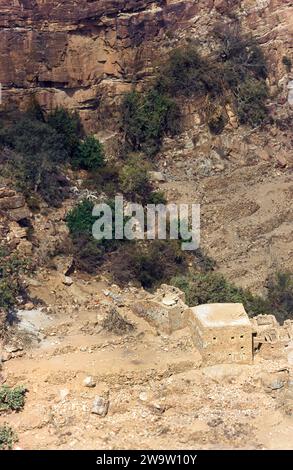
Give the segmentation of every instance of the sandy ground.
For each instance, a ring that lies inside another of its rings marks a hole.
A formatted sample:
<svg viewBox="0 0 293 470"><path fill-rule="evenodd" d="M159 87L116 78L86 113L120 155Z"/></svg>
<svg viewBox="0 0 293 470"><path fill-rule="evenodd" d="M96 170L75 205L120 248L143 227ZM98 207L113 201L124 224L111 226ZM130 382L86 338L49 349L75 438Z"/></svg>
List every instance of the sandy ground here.
<svg viewBox="0 0 293 470"><path fill-rule="evenodd" d="M200 354L194 349L188 330L182 330L170 336L159 334L154 328L131 312L129 306L137 295L129 289L121 293L126 306L119 308L120 313L136 327L130 334L118 336L101 328L100 319L105 305L114 302L103 294L106 284L94 279L87 281L75 278L72 287L64 286L56 274L40 274L37 287L32 288L32 292L47 301L48 309L40 316L36 316L35 328L39 338L23 355L5 362L2 373L10 386L23 384L28 390L24 411L0 416L0 424L7 422L18 432L19 440L18 446L24 449L140 449L269 449L280 448L293 449L293 417L284 405L290 391L288 388L266 392L262 379L263 374L276 374L278 370L289 367L286 353L268 361L258 355L253 366L216 366L202 369ZM91 413L95 396L100 396L109 403L108 414L104 417ZM84 387L83 380L90 375L96 384L94 388ZM28 315L29 320L33 322L32 315Z"/></svg>

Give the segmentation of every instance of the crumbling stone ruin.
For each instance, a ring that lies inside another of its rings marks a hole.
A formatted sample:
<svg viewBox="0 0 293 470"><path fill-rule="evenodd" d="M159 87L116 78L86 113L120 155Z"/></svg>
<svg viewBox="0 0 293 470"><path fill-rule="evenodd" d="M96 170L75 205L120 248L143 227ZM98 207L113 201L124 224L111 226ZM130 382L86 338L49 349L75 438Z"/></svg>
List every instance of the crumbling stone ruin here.
<svg viewBox="0 0 293 470"><path fill-rule="evenodd" d="M251 319L252 324L254 332L253 344L255 353L260 350L263 354L271 353L280 349L287 345L293 338L293 320L286 320L282 326L278 323L274 315L260 315Z"/></svg>
<svg viewBox="0 0 293 470"><path fill-rule="evenodd" d="M162 285L154 295L148 294L145 298L134 303L133 308L134 313L144 318L161 332L168 334L187 327L189 328L195 347L202 355L203 365L210 365L226 363L252 364L254 355L259 353L266 354L271 354L277 351L281 351L293 338L293 321L288 320L281 327L273 315L260 315L251 319L248 316L242 304L217 304L201 305L190 309L185 303L185 294L174 286Z"/></svg>
<svg viewBox="0 0 293 470"><path fill-rule="evenodd" d="M170 334L185 327L186 323L184 314L189 307L185 304L185 294L175 287L163 284L156 292L155 295L149 295L146 299L136 302L133 307L133 311L139 316L143 317L153 325L160 331L164 333Z"/></svg>

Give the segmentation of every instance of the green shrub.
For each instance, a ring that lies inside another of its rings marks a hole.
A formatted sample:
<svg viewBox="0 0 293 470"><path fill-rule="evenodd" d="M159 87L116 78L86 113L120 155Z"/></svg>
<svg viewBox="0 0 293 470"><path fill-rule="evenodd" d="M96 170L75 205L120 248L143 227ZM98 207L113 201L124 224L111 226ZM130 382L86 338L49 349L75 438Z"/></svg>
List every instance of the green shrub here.
<svg viewBox="0 0 293 470"><path fill-rule="evenodd" d="M78 114L69 111L61 107L58 107L48 115L47 120L48 124L57 132L60 137L61 135L64 145L64 146L70 157L73 157L78 148L80 139L83 135L83 131L79 116Z"/></svg>
<svg viewBox="0 0 293 470"><path fill-rule="evenodd" d="M7 312L13 308L16 302L17 297L22 295L25 291L21 278L21 274L29 272L30 268L28 261L18 258L15 254L11 254L8 249L2 248L0 251L0 308Z"/></svg>
<svg viewBox="0 0 293 470"><path fill-rule="evenodd" d="M66 218L67 225L69 229L71 234L73 237L82 234L91 235L93 225L96 219L96 218L92 216L92 212L94 207L94 203L88 200L86 198L73 208L68 214Z"/></svg>
<svg viewBox="0 0 293 470"><path fill-rule="evenodd" d="M268 290L268 300L270 307L270 313L272 313L276 316L277 320L281 323L288 319L293 319L293 272L280 272L268 280L267 286Z"/></svg>
<svg viewBox="0 0 293 470"><path fill-rule="evenodd" d="M66 220L70 233L73 238L80 235L80 234L84 234L88 236L92 236L92 228L97 218L92 215L94 203L86 199L76 205L67 215ZM103 202L107 205L112 209L112 223L113 237L114 239L115 223L115 201L110 199ZM105 245L110 244L114 244L115 240L101 240ZM125 218L124 223L126 222L127 218Z"/></svg>
<svg viewBox="0 0 293 470"><path fill-rule="evenodd" d="M173 278L171 282L172 284L182 290L186 295L186 301L189 306L195 306L203 304L216 303L243 303L248 314L252 316L259 314L263 314L268 312L268 305L266 301L259 296L255 296L247 290L240 288L229 282L220 274L211 272L209 273L197 273L186 276L181 276Z"/></svg>
<svg viewBox="0 0 293 470"><path fill-rule="evenodd" d="M236 91L237 105L237 113L241 124L249 124L253 127L260 125L266 118L267 114L266 101L268 97L268 90L265 82L253 79L249 79L240 84Z"/></svg>
<svg viewBox="0 0 293 470"><path fill-rule="evenodd" d="M85 140L79 143L75 158L74 159L74 165L82 169L93 171L100 168L104 165L104 160L105 156L103 147L101 143L93 136L87 136Z"/></svg>
<svg viewBox="0 0 293 470"><path fill-rule="evenodd" d="M58 135L57 132L45 123L35 120L31 120L26 117L22 117L19 121L3 129L1 137L3 143L13 149L9 159L6 163L6 171L13 177L17 189L23 192L26 197L30 199L33 193L41 195L44 200L50 205L55 206L60 206L61 202L68 196L68 182L59 169L59 165L67 159L68 155L63 143L62 136Z"/></svg>
<svg viewBox="0 0 293 470"><path fill-rule="evenodd" d="M103 327L103 329L107 331L116 335L123 335L128 334L134 331L135 329L135 325L134 325L125 319L119 312L117 308L113 307L112 307L107 315L104 319L101 326Z"/></svg>
<svg viewBox="0 0 293 470"><path fill-rule="evenodd" d="M18 439L17 435L7 423L4 423L6 424L0 426L0 450L11 450L16 442L18 441Z"/></svg>
<svg viewBox="0 0 293 470"><path fill-rule="evenodd" d="M218 74L215 67L210 65L207 59L202 57L194 46L190 45L186 47L182 47L172 51L167 62L159 75L156 86L160 93L164 93L171 96L177 95L189 97L196 96L202 96L211 93L217 95L221 93L221 85Z"/></svg>
<svg viewBox="0 0 293 470"><path fill-rule="evenodd" d="M103 262L106 254L116 250L124 240L115 240L115 213L113 210L115 205L115 201L109 200L105 201L112 209L113 218L112 221L112 232L113 238L110 240L105 239L99 240L94 239L92 232L93 225L97 219L91 215L92 213L94 205L91 201L85 200L81 202L69 212L66 219L68 227L70 231L72 241L72 245L70 251L73 255L76 268L91 274L96 272Z"/></svg>
<svg viewBox="0 0 293 470"><path fill-rule="evenodd" d="M95 274L100 266L103 264L105 252L105 247L91 236L85 233L81 233L73 238L73 244L71 252L73 256L74 260L74 265L77 270L91 274Z"/></svg>
<svg viewBox="0 0 293 470"><path fill-rule="evenodd" d="M216 261L210 257L200 248L198 248L198 249L194 251L194 254L197 266L198 267L200 271L205 272L213 271L215 269L216 265Z"/></svg>
<svg viewBox="0 0 293 470"><path fill-rule="evenodd" d="M160 191L152 191L149 196L147 202L147 204L154 204L156 205L161 204L166 205L167 203L167 201L164 192Z"/></svg>
<svg viewBox="0 0 293 470"><path fill-rule="evenodd" d="M43 122L45 122L45 116L42 108L34 96L31 101L25 114L30 120L37 120Z"/></svg>
<svg viewBox="0 0 293 470"><path fill-rule="evenodd" d="M221 134L225 127L227 123L227 119L224 114L221 106L211 106L208 113L209 114L208 121L208 125L211 132L211 133L216 135Z"/></svg>
<svg viewBox="0 0 293 470"><path fill-rule="evenodd" d="M84 182L84 186L85 188L96 192L103 193L109 198L114 198L117 194L119 187L119 169L117 164L113 162L110 162L96 170L89 172L87 178Z"/></svg>
<svg viewBox="0 0 293 470"><path fill-rule="evenodd" d="M168 133L175 134L178 130L179 114L179 110L175 102L170 98L163 95L157 90L153 89L144 94L133 92L126 95L122 105L122 125L126 141L131 151L142 151L148 156L152 157L159 151L163 136Z"/></svg>
<svg viewBox="0 0 293 470"><path fill-rule="evenodd" d="M15 411L20 411L24 407L25 401L25 395L27 390L23 387L9 388L11 387L5 386L0 387L0 411L6 411L10 410Z"/></svg>
<svg viewBox="0 0 293 470"><path fill-rule="evenodd" d="M50 162L62 162L66 160L68 154L61 135L45 123L35 120L28 119L27 117L23 117L6 129L3 138L5 144L10 146L17 152L30 158L32 167L32 173L36 173L36 167L45 167Z"/></svg>
<svg viewBox="0 0 293 470"><path fill-rule="evenodd" d="M119 186L119 171L117 163L111 162L106 164L98 169L90 172L87 178L84 183L84 187L90 190L100 192L106 194L109 198L113 198L117 193Z"/></svg>
<svg viewBox="0 0 293 470"><path fill-rule="evenodd" d="M33 162L29 155L22 155L15 153L12 156L6 167L8 174L12 176L16 189L22 192L30 208L37 209L40 205L40 196L49 206L60 207L62 202L69 196L69 182L65 176L63 176L57 165L50 161L46 160L45 154L35 156L35 160Z"/></svg>
<svg viewBox="0 0 293 470"><path fill-rule="evenodd" d="M151 192L152 188L150 183L148 174L149 166L140 156L134 156L128 160L125 165L123 165L119 173L119 185L120 189L126 196L136 200L144 201L148 197Z"/></svg>
<svg viewBox="0 0 293 470"><path fill-rule="evenodd" d="M185 271L187 266L185 254L182 251L177 241L168 241L156 240L143 243L131 243L122 247L116 255L111 268L114 280L120 284L125 285L131 280L140 283L145 289L151 289L163 282L168 282L174 275Z"/></svg>
<svg viewBox="0 0 293 470"><path fill-rule="evenodd" d="M266 61L262 51L256 42L255 39L249 36L241 36L237 33L229 31L225 28L222 35L220 33L220 39L221 47L218 54L221 61L229 65L230 73L237 76L237 82L249 76L259 80L263 80L267 78L267 70Z"/></svg>

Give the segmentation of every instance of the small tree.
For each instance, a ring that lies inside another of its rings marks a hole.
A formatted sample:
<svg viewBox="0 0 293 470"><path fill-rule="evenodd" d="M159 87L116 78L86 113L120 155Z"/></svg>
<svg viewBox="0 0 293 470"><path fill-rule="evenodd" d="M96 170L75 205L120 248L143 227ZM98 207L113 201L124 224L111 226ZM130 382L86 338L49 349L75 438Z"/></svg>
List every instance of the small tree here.
<svg viewBox="0 0 293 470"><path fill-rule="evenodd" d="M165 134L175 134L178 130L179 117L180 113L175 101L165 95L158 90L153 89L145 94L141 94L135 91L126 95L122 107L123 130L125 135L126 141L132 151L142 151L148 156L153 157L160 150L162 139Z"/></svg>
<svg viewBox="0 0 293 470"><path fill-rule="evenodd" d="M82 234L90 235L92 231L92 227L96 219L92 216L92 212L95 205L90 201L86 199L82 201L69 212L66 219L67 224L71 234L73 237L78 236Z"/></svg>
<svg viewBox="0 0 293 470"><path fill-rule="evenodd" d="M101 143L93 136L87 136L84 141L79 143L75 160L74 165L82 169L93 171L98 169L104 165L105 161L105 155L103 147Z"/></svg>
<svg viewBox="0 0 293 470"><path fill-rule="evenodd" d="M32 166L36 165L39 169L42 166L40 162L48 161L61 163L67 158L68 154L64 144L63 137L45 123L32 119L30 119L25 116L5 130L4 137L4 143L12 147L18 153L29 157Z"/></svg>
<svg viewBox="0 0 293 470"><path fill-rule="evenodd" d="M70 112L60 106L52 112L48 115L47 122L58 134L62 136L63 142L69 156L73 157L78 147L80 138L82 137L83 131L80 119L77 113Z"/></svg>
<svg viewBox="0 0 293 470"><path fill-rule="evenodd" d="M196 95L204 95L208 91L210 79L209 78L209 73L211 70L206 62L200 55L194 46L188 46L179 48L172 51L167 62L163 67L157 82L157 88L161 93L165 93L171 96L177 95L181 95L189 97Z"/></svg>
<svg viewBox="0 0 293 470"><path fill-rule="evenodd" d="M15 123L2 130L2 142L14 150L7 164L19 190L21 190L27 198L31 197L32 193L37 193L41 195L47 203L53 206L59 206L61 202L68 194L68 181L62 174L60 170L60 165L68 159L68 153L64 146L63 137L59 134L46 123L24 116Z"/></svg>

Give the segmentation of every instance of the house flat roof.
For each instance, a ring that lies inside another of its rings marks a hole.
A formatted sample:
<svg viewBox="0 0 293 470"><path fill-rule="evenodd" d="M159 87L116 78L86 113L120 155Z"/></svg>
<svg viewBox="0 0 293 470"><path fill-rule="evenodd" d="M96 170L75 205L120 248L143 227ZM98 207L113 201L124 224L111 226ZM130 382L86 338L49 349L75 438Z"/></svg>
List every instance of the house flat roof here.
<svg viewBox="0 0 293 470"><path fill-rule="evenodd" d="M244 308L243 304L237 303L218 303L216 304L207 304L198 306L191 309L194 314L198 319L204 326L209 327L245 326L251 326L251 323L247 314Z"/></svg>

